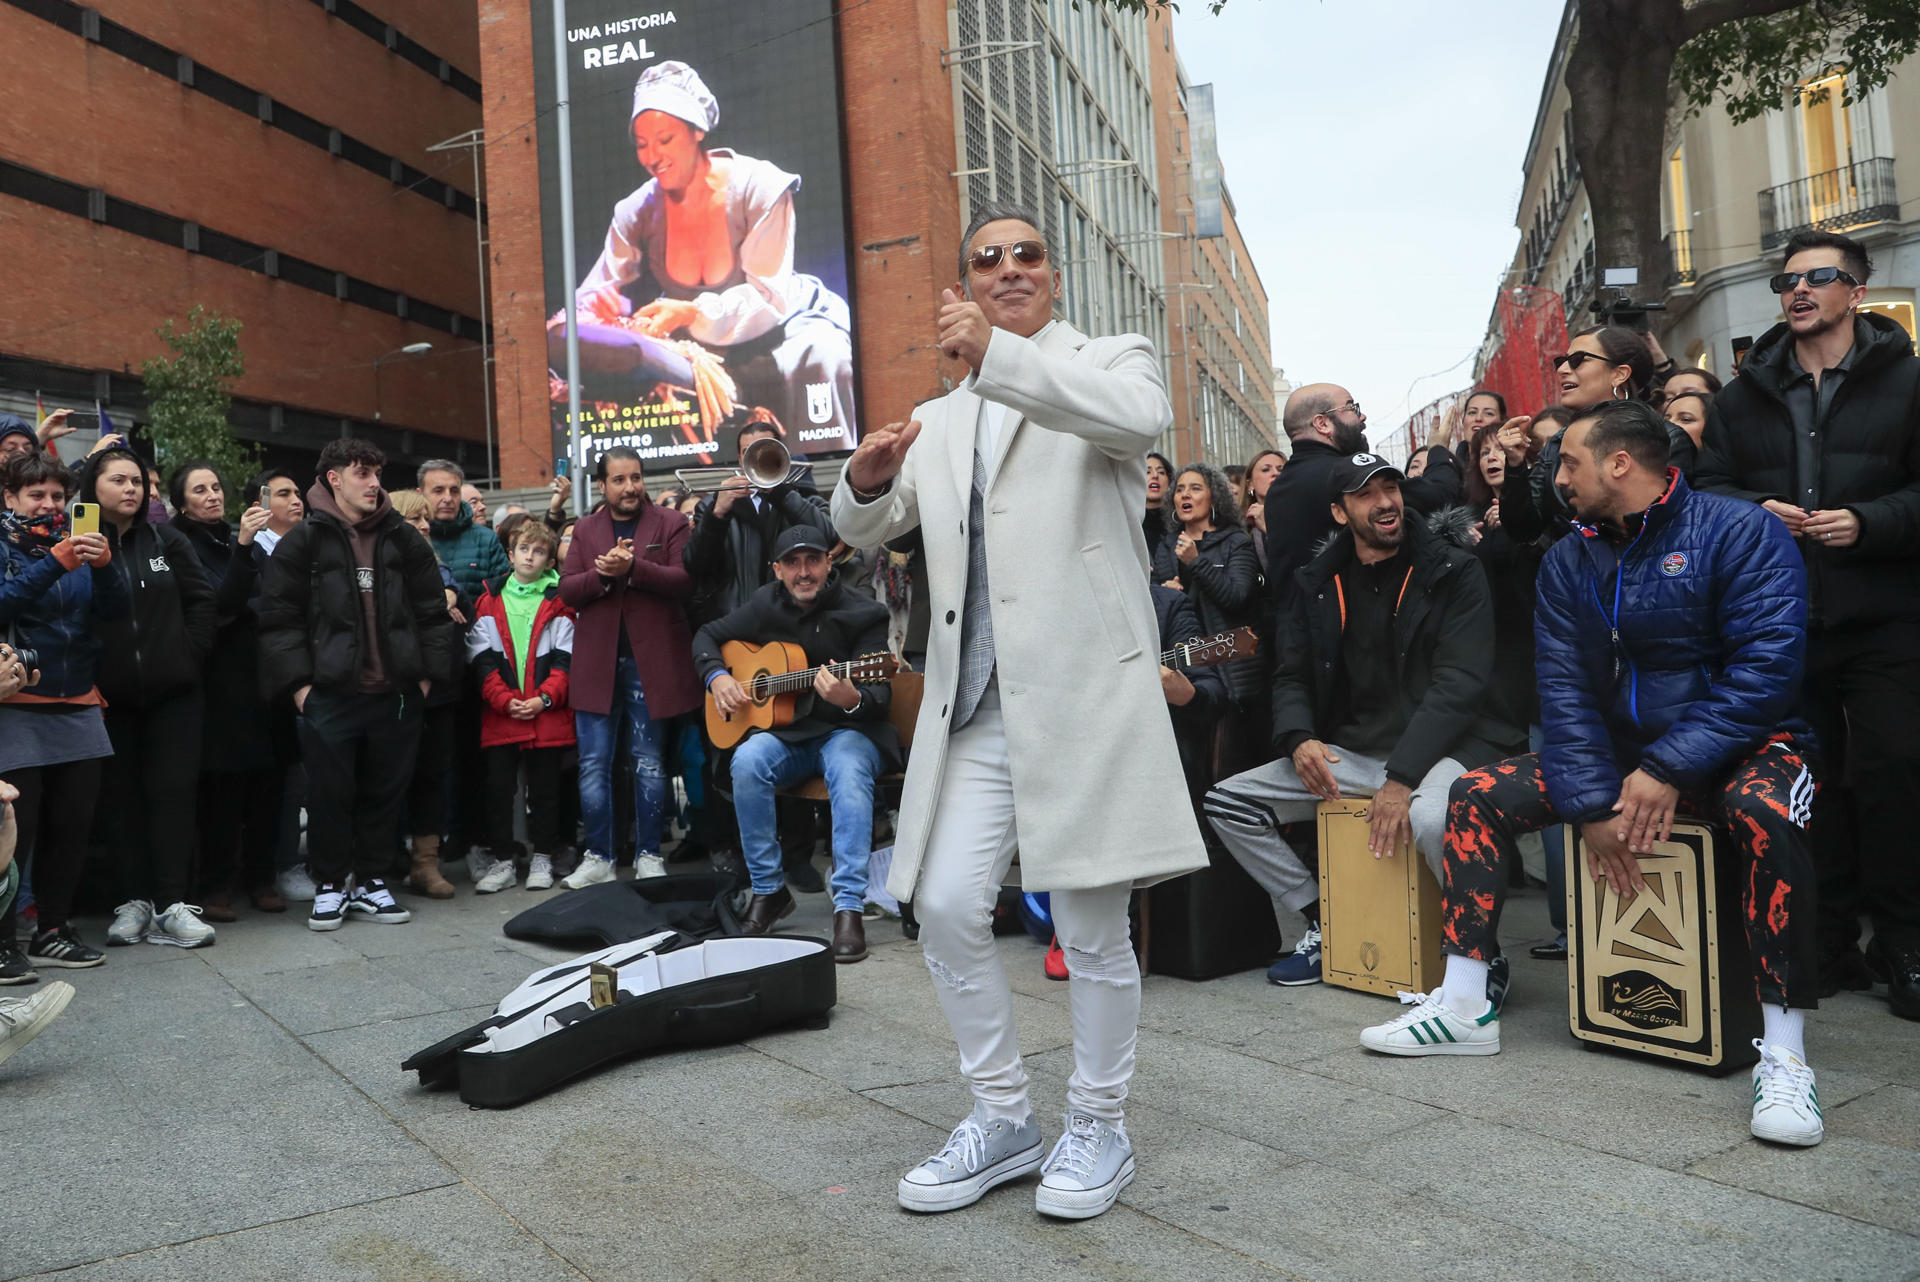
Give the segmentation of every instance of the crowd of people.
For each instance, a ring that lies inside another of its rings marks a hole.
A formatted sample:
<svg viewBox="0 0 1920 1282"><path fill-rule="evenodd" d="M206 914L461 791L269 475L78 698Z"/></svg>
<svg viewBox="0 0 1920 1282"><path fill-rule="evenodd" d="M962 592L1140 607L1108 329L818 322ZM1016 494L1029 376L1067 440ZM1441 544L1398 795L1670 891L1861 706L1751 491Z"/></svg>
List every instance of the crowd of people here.
<svg viewBox="0 0 1920 1282"><path fill-rule="evenodd" d="M1903 329L1860 308L1871 263L1847 237L1800 233L1772 282L1784 315L1728 382L1672 364L1646 332L1609 324L1575 334L1557 359L1558 403L1512 408L1492 389L1465 398L1456 434L1394 466L1370 450L1367 418L1347 388L1321 382L1292 391L1281 415L1288 445L1228 468L1149 455L1139 541L1161 650L1246 626L1262 644L1214 668L1163 656L1159 675L1190 797L1213 835L1299 927L1268 978L1295 987L1321 979L1318 855L1295 828L1322 800L1368 795L1375 854L1412 842L1444 888L1447 965L1443 986L1360 1039L1383 1054L1493 1053L1511 971L1497 931L1520 833L1543 830L1554 937L1532 956L1565 959L1563 823L1578 825L1591 871L1626 896L1642 887L1636 865L1682 809L1725 825L1746 859L1747 931L1766 1023L1753 1133L1794 1145L1821 1137L1802 1016L1822 996L1885 982L1894 1013L1920 1020L1920 869L1898 816L1919 781L1920 364ZM207 947L243 900L267 914L304 902L310 929L407 922L419 902L458 894L445 869L463 862L476 894L665 874L669 855L710 858L750 889L744 929L770 931L804 893L831 893L835 960L863 958L880 779L905 764L885 675L848 666L878 653L924 669L930 645L960 627L961 702L948 721L999 724L1003 664L968 676L986 601L937 616L928 580L953 568L908 525L859 519L851 548L804 467L780 485L652 490L637 453L614 447L596 462L592 513L575 521L564 477L545 512L488 511L457 463L432 459L391 493L381 450L351 438L327 444L308 475L269 467L232 502L212 464L183 463L160 489L146 459L111 438L71 468L31 426L0 418L0 798L9 803L0 837L0 985L107 961L72 921L83 892L118 905L102 943ZM723 747L704 732L701 707L744 717L761 698L727 655L736 643L799 649L793 716ZM30 1037L72 994L51 984L32 1000L0 999L0 1032ZM1020 243L973 251L980 277L1034 268ZM982 446L960 529L980 526L994 455ZM765 415L740 425L739 449L784 429ZM785 794L821 775L826 813ZM928 957L956 948L932 914ZM821 836L832 859L828 878L811 861ZM966 353L958 318L942 346Z"/></svg>

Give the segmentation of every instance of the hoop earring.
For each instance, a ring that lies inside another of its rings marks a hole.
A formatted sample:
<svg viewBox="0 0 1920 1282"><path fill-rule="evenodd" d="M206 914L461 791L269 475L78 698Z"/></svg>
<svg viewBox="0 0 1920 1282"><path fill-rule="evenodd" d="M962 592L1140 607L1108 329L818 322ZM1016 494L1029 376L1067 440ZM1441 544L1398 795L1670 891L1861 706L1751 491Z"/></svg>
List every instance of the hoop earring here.
<svg viewBox="0 0 1920 1282"><path fill-rule="evenodd" d="M1616 384L1613 390L1613 395L1612 399L1619 400L1626 400L1631 399L1627 392L1624 384Z"/></svg>

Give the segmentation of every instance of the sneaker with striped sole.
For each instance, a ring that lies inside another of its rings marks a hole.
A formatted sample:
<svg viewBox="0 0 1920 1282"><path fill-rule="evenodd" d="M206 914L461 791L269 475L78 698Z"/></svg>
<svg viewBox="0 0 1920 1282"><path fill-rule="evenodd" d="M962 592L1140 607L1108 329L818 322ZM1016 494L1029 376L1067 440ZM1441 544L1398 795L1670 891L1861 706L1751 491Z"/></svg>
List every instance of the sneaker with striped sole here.
<svg viewBox="0 0 1920 1282"><path fill-rule="evenodd" d="M1363 1047L1380 1053L1401 1056L1454 1055L1493 1055L1500 1051L1498 1009L1490 1004L1486 1012L1477 1018L1461 1016L1442 1003L1440 994L1399 993L1400 1002L1414 1007L1393 1021L1364 1029L1360 1035Z"/></svg>
<svg viewBox="0 0 1920 1282"><path fill-rule="evenodd" d="M1761 1055L1752 1072L1754 1093L1750 1130L1756 1138L1783 1145L1806 1147L1819 1144L1825 1134L1813 1071L1789 1050L1754 1039L1753 1044Z"/></svg>

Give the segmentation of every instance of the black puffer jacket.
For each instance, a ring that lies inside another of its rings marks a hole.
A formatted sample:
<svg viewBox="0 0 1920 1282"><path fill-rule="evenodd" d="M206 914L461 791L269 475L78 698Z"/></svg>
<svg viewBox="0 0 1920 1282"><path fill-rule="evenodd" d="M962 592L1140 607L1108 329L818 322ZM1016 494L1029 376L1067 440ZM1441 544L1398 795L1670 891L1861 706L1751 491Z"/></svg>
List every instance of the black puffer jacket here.
<svg viewBox="0 0 1920 1282"><path fill-rule="evenodd" d="M1414 787L1443 756L1472 768L1500 758L1525 742L1525 730L1504 721L1491 710L1487 693L1493 658L1493 606L1484 572L1474 554L1431 533L1424 518L1412 515L1406 522L1405 546L1412 557L1411 575L1391 628L1397 657L1396 687L1403 729L1387 762L1388 777ZM1334 578L1355 556L1353 534L1343 527L1296 576L1296 590L1281 617L1276 647L1272 713L1273 743L1279 755L1289 756L1301 741L1332 734L1342 680L1341 645L1344 623Z"/></svg>
<svg viewBox="0 0 1920 1282"><path fill-rule="evenodd" d="M1177 556L1178 530L1169 531L1155 551L1152 576L1155 585L1177 580L1193 604L1202 635L1211 635L1259 622L1264 586L1251 537L1242 529L1236 527L1210 530L1200 538L1198 553L1191 563L1182 563ZM1235 701L1256 694L1264 674L1261 658L1256 654L1232 660L1221 666L1221 673Z"/></svg>
<svg viewBox="0 0 1920 1282"><path fill-rule="evenodd" d="M266 705L259 692L257 623L252 600L258 582L258 544L241 544L225 521L205 522L182 516L170 523L192 546L212 589L218 629L206 666L205 687L206 718L202 744L202 770L214 772L246 772L271 767L275 759Z"/></svg>
<svg viewBox="0 0 1920 1282"><path fill-rule="evenodd" d="M1336 528L1329 495L1333 463L1346 456L1318 438L1292 440L1288 465L1270 485L1265 505L1268 592L1275 606L1282 606L1293 592L1295 572L1310 561L1322 540ZM1464 491L1464 475L1458 466L1438 459L1423 476L1401 482L1404 505L1416 513L1432 513L1461 502Z"/></svg>
<svg viewBox="0 0 1920 1282"><path fill-rule="evenodd" d="M101 523L113 552L112 565L132 599L132 615L100 623L101 651L97 684L111 707L144 707L197 686L216 634L216 614L212 590L188 539L169 524L150 525L144 502L123 537L107 520ZM81 477L80 498L97 504L96 482L105 454L88 460Z"/></svg>
<svg viewBox="0 0 1920 1282"><path fill-rule="evenodd" d="M702 499L694 513L693 528L682 553L683 565L694 578L694 597L689 609L695 624L723 615L745 603L758 588L773 580L770 551L777 536L792 525L807 524L819 529L830 548L838 539L829 518L827 501L819 496L810 476L803 476L797 486L780 486L762 496L767 499L765 511L756 511L752 496L738 497L724 517L715 515L716 494Z"/></svg>
<svg viewBox="0 0 1920 1282"><path fill-rule="evenodd" d="M309 492L309 517L282 539L264 564L259 626L261 690L270 701L306 685L347 693L358 691L364 646L378 643L386 680L403 693L421 679L454 681L460 669L460 657L447 623L446 605L438 563L431 546L382 499L372 533L378 638L368 639L349 530L322 485Z"/></svg>
<svg viewBox="0 0 1920 1282"><path fill-rule="evenodd" d="M1850 509L1861 521L1860 539L1850 548L1833 548L1803 538L1796 540L1808 570L1812 626L1831 628L1857 623L1920 619L1920 359L1913 355L1910 337L1896 322L1875 314L1860 314L1852 366L1835 393L1827 420L1819 425L1821 472L1814 482L1822 509ZM1758 502L1773 498L1803 506L1791 416L1782 395L1789 378L1790 329L1784 322L1766 333L1749 353L1738 376L1717 395L1705 431L1697 488Z"/></svg>

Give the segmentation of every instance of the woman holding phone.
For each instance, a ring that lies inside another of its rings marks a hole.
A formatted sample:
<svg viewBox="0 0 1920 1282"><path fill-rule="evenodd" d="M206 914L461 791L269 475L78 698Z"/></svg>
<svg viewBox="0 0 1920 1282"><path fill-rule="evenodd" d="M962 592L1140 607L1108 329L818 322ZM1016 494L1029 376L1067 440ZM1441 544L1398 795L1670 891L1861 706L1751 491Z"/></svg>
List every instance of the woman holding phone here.
<svg viewBox="0 0 1920 1282"><path fill-rule="evenodd" d="M193 948L213 943L214 933L188 899L197 837L196 806L203 718L202 668L217 633L214 597L191 542L170 523L156 526L149 519L150 484L144 461L123 447L92 455L81 476L82 499L98 504L117 572L131 602L130 614L101 627L100 689L107 699L106 725L114 749L114 787L102 791L101 816L123 901L107 934L110 946L147 942Z"/></svg>
<svg viewBox="0 0 1920 1282"><path fill-rule="evenodd" d="M23 957L16 945L15 909L10 904L0 916L0 985L34 983L38 967L87 968L100 965L105 956L77 936L68 918L86 858L91 814L99 792L103 759L113 755L95 682L102 629L129 612L129 597L112 566L109 542L101 533L71 530L67 503L72 479L65 465L50 452L36 451L10 459L0 473L5 510L0 512L0 635L12 651L32 651L38 678L0 701L0 775L21 793L15 805L20 851L31 850L40 924Z"/></svg>
<svg viewBox="0 0 1920 1282"><path fill-rule="evenodd" d="M176 516L170 525L186 537L213 592L217 630L205 672L198 814L203 835L198 899L209 922L234 921L233 898L243 885L257 911L283 912L287 903L275 884L274 854L284 772L276 757L269 708L259 692L257 627L251 601L257 590L256 542L271 518L266 506L255 502L240 514L237 529L227 523L225 489L213 462L196 460L175 468L168 488Z"/></svg>

